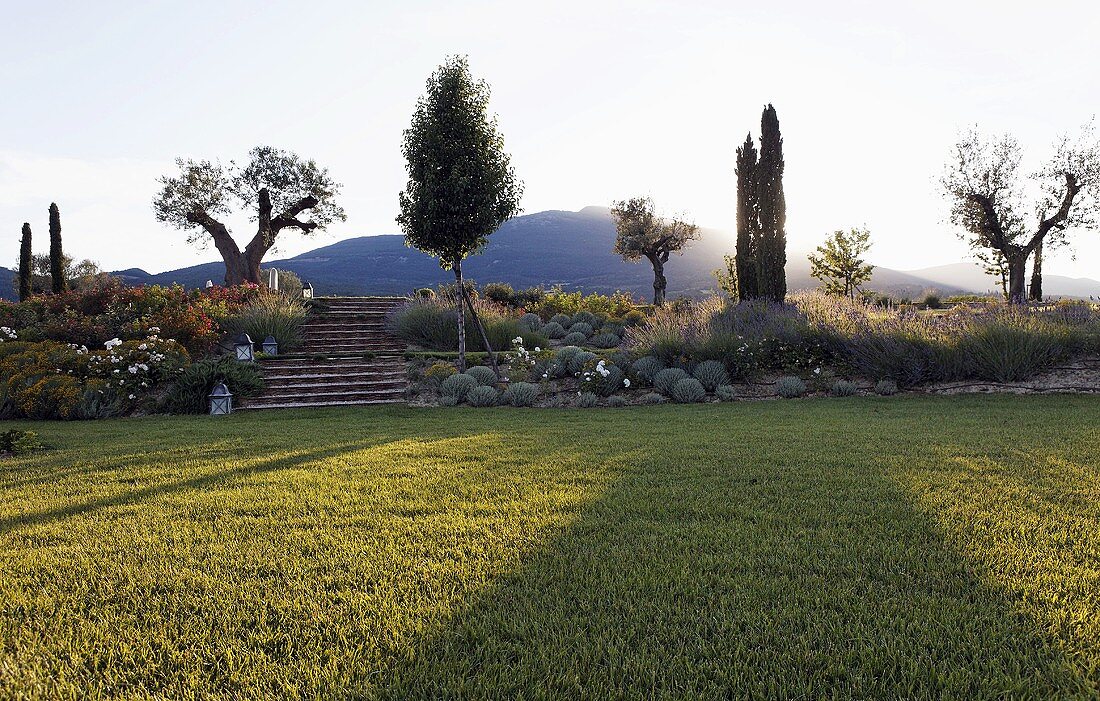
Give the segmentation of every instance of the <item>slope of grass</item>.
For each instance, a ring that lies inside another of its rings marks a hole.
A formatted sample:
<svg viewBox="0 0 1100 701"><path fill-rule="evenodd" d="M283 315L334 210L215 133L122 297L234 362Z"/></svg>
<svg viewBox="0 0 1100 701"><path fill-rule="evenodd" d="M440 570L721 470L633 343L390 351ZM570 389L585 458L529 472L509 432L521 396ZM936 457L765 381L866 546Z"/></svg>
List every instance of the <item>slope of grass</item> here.
<svg viewBox="0 0 1100 701"><path fill-rule="evenodd" d="M0 462L0 698L392 698L1007 697L1100 696L1100 402L1092 397L998 397L801 401L574 411L368 409L32 425L52 450Z"/></svg>

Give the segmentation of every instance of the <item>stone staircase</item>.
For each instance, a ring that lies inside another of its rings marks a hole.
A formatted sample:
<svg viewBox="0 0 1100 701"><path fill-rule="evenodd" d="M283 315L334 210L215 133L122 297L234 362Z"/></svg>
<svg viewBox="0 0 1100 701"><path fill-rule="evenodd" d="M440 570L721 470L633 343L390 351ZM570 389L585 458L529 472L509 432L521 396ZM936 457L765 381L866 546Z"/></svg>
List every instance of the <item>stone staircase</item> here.
<svg viewBox="0 0 1100 701"><path fill-rule="evenodd" d="M406 345L385 330L385 316L405 299L396 297L331 297L315 299L315 305L303 327L303 344L291 354L261 359L260 363L265 382L263 395L239 401L239 409L261 409L380 404L404 402L407 382L403 354Z"/></svg>

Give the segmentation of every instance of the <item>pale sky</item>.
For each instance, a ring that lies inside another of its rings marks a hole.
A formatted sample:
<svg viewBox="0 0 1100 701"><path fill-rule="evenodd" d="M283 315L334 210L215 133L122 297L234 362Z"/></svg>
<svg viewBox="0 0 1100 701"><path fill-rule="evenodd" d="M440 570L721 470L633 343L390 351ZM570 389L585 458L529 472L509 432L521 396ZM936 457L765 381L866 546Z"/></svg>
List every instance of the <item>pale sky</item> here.
<svg viewBox="0 0 1100 701"><path fill-rule="evenodd" d="M873 233L872 261L899 270L955 262L967 253L947 224L936 182L958 130L975 123L988 132L1012 131L1027 148L1025 165L1039 166L1059 133L1075 133L1100 107L1100 2L815 2L484 1L442 2L19 2L3 0L0 136L0 266L16 263L20 224L31 221L39 252L46 249L48 204L59 202L67 251L111 269L141 267L153 273L218 258L215 250L187 246L184 233L156 223L150 207L157 176L171 171L174 157L242 160L253 145L269 144L317 159L341 183L348 221L310 239L287 235L278 254L293 254L351 236L396 233L397 195L406 180L399 142L428 75L449 53L467 54L473 72L493 86L493 105L518 174L525 182L524 210L574 209L647 193L665 210L686 213L702 226L734 230L734 150L749 130L758 135L760 110L767 101L776 105L785 142L789 249L809 251L831 230L866 224ZM1073 235L1077 260L1062 252L1047 263L1047 272L1100 278L1100 232ZM230 220L239 242L252 233L244 216Z"/></svg>

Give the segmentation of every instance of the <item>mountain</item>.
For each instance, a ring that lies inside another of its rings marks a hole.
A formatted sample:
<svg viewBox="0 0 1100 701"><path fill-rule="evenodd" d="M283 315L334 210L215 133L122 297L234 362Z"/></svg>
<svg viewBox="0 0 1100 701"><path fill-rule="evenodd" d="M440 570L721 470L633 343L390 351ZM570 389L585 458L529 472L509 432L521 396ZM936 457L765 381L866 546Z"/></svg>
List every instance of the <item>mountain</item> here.
<svg viewBox="0 0 1100 701"><path fill-rule="evenodd" d="M999 293L1001 284L998 279L985 273L977 263L971 262L958 263L908 271L908 274L929 280L934 284L939 285L950 283L975 292L988 292ZM1046 273L1043 276L1043 291L1046 296L1055 297L1076 297L1081 298L1100 297L1100 281L1087 278L1074 278Z"/></svg>

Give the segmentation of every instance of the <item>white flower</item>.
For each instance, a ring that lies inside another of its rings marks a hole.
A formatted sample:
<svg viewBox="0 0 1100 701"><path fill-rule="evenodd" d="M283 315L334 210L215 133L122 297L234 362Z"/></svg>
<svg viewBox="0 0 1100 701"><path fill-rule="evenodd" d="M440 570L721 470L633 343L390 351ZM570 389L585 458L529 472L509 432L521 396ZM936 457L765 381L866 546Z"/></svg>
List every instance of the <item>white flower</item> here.
<svg viewBox="0 0 1100 701"><path fill-rule="evenodd" d="M138 346L139 350L147 350L147 346L148 347L146 343L143 343Z"/></svg>
<svg viewBox="0 0 1100 701"><path fill-rule="evenodd" d="M537 346L534 348L534 352L539 353L537 352L541 352L541 348Z"/></svg>
<svg viewBox="0 0 1100 701"><path fill-rule="evenodd" d="M818 369L817 367L814 371L815 374L820 374L821 370L820 366Z"/></svg>
<svg viewBox="0 0 1100 701"><path fill-rule="evenodd" d="M116 337L104 343L104 346L109 350L121 345L122 341Z"/></svg>
<svg viewBox="0 0 1100 701"><path fill-rule="evenodd" d="M156 334L160 332L162 330L158 327L154 326L149 328L148 331L151 334Z"/></svg>
<svg viewBox="0 0 1100 701"><path fill-rule="evenodd" d="M128 397L131 400L135 399L135 395L133 394L129 394Z"/></svg>
<svg viewBox="0 0 1100 701"><path fill-rule="evenodd" d="M630 386L630 381L628 378L624 378L623 382L625 388L629 388Z"/></svg>

